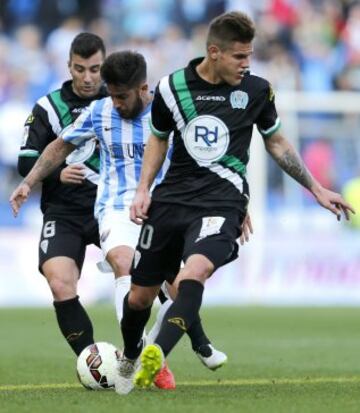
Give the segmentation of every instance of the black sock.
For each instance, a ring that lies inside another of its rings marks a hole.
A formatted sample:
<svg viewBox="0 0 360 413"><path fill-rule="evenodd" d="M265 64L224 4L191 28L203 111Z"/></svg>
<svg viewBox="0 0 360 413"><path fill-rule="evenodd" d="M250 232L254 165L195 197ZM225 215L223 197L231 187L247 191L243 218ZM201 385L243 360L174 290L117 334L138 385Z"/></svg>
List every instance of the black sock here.
<svg viewBox="0 0 360 413"><path fill-rule="evenodd" d="M198 316L190 327L187 331L187 335L188 335L191 341L192 348L194 351L198 351L200 347L205 345L212 344L204 332L200 316ZM158 298L161 304L164 304L168 299L162 290L159 290Z"/></svg>
<svg viewBox="0 0 360 413"><path fill-rule="evenodd" d="M59 327L63 335L76 355L79 355L83 349L89 345L94 343L93 332L93 327L90 319L87 313L79 301L79 297L77 296L71 299L62 301L54 301L54 306Z"/></svg>
<svg viewBox="0 0 360 413"><path fill-rule="evenodd" d="M151 306L143 310L134 310L129 307L128 300L129 293L124 297L123 310L123 317L121 321L121 329L123 337L124 345L124 354L126 358L132 359L136 359L139 355L142 349L141 342L142 337L145 325L150 317L151 311Z"/></svg>
<svg viewBox="0 0 360 413"><path fill-rule="evenodd" d="M198 351L200 347L206 345L211 344L203 329L200 316L198 315L191 325L187 331L187 333L191 341L192 348L194 351Z"/></svg>
<svg viewBox="0 0 360 413"><path fill-rule="evenodd" d="M196 319L198 315L202 300L202 296L204 288L202 284L195 280L184 280L179 283L179 285L177 297L166 313L159 333L155 341L162 349L166 357L172 349Z"/></svg>

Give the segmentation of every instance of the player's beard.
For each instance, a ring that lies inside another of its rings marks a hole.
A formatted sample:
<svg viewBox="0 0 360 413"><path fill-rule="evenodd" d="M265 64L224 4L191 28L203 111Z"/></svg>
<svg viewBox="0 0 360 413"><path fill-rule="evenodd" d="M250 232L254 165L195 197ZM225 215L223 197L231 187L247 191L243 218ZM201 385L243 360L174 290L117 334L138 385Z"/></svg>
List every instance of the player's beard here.
<svg viewBox="0 0 360 413"><path fill-rule="evenodd" d="M135 103L131 110L125 112L123 111L118 110L122 118L127 119L133 119L137 117L143 110L144 108L144 104L140 96L137 96Z"/></svg>

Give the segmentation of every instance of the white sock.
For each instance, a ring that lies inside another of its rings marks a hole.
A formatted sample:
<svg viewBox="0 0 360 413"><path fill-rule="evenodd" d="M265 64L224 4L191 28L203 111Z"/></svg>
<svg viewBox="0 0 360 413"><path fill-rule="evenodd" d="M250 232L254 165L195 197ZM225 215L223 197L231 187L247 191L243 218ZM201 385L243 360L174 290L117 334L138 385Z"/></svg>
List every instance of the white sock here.
<svg viewBox="0 0 360 413"><path fill-rule="evenodd" d="M131 280L131 276L129 275L125 275L127 276L121 276L117 278L115 278L115 306L116 314L119 324L120 325L123 315L123 302L124 298L129 291L130 289Z"/></svg>
<svg viewBox="0 0 360 413"><path fill-rule="evenodd" d="M166 312L170 306L173 302L171 299L167 299L163 304L162 303L158 311L155 322L153 326L147 335L147 344L152 344L156 338L160 330L163 319Z"/></svg>

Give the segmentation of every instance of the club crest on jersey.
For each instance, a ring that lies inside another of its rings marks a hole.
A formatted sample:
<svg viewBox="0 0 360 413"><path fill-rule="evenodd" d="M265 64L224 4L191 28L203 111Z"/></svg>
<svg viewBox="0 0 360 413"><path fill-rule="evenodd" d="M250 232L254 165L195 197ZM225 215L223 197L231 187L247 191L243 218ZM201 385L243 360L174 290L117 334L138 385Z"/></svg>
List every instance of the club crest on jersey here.
<svg viewBox="0 0 360 413"><path fill-rule="evenodd" d="M222 120L212 115L200 115L189 122L184 130L183 135L184 144L191 157L197 161L199 165L208 165L213 162L219 160L226 152L229 146L230 136L228 128Z"/></svg>
<svg viewBox="0 0 360 413"><path fill-rule="evenodd" d="M249 98L247 93L243 91L238 90L233 92L230 95L230 101L232 108L237 109L244 109L246 108L248 104Z"/></svg>

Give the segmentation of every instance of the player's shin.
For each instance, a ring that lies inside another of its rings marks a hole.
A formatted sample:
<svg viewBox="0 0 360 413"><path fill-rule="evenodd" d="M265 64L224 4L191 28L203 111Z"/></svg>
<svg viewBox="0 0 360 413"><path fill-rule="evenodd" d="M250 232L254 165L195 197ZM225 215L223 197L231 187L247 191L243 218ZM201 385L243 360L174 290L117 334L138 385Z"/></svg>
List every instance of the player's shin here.
<svg viewBox="0 0 360 413"><path fill-rule="evenodd" d="M128 294L124 297L123 312L123 317L121 321L121 329L123 337L124 345L124 356L129 359L136 359L139 355L142 349L142 338L144 329L147 322L150 316L151 312L151 306L145 309L141 310L135 310L130 308L128 301Z"/></svg>
<svg viewBox="0 0 360 413"><path fill-rule="evenodd" d="M79 296L74 297L74 298L62 301L54 301L54 306L59 327L63 335L77 356L79 355L83 349L89 345L94 343L93 332L93 327L90 319L87 313L79 301Z"/></svg>
<svg viewBox="0 0 360 413"><path fill-rule="evenodd" d="M195 280L191 280L187 279L180 282L179 285L177 297L166 313L158 336L155 341L155 344L159 345L163 351L165 357L167 356L183 335L191 326L197 318L201 304L204 287L201 283Z"/></svg>

